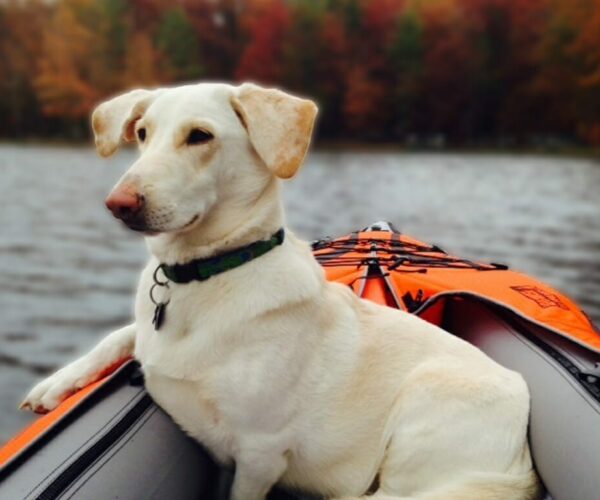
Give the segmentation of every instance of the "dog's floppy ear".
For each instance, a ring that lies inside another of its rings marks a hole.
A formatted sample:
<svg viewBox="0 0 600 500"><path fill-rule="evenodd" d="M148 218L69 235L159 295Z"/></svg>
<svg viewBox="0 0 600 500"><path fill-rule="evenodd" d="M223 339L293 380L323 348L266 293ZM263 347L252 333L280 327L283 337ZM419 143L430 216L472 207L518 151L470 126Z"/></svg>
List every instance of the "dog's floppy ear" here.
<svg viewBox="0 0 600 500"><path fill-rule="evenodd" d="M276 176L286 179L291 177L297 172L303 161L310 143L311 135L318 109L312 101L295 97L275 89L265 89L253 84L242 84L231 98L233 108L247 130L251 142L255 150L266 165Z"/></svg>
<svg viewBox="0 0 600 500"><path fill-rule="evenodd" d="M94 111L92 115L92 126L95 137L96 149L101 156L108 157L116 151L122 139L129 142L134 140L134 124L140 118L151 103L162 90L160 89L152 90L138 89L122 94L100 104Z"/></svg>

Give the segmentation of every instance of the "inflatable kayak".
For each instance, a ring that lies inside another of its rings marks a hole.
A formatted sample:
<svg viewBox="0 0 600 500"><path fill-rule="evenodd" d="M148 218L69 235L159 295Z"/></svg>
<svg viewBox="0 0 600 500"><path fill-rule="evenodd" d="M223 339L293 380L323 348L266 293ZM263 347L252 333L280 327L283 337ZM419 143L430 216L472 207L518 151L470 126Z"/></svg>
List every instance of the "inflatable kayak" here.
<svg viewBox="0 0 600 500"><path fill-rule="evenodd" d="M479 347L496 361L524 375L531 392L530 442L535 465L547 489L547 498L558 500L598 500L600 491L600 333L573 301L542 283L499 264L478 263L446 254L443 250L401 234L386 223L377 223L362 231L335 239L328 238L312 243L315 256L324 268L328 278L348 285L361 297L414 313ZM153 402L144 389L142 373L132 359L101 380L71 396L55 410L40 418L0 449L0 499L166 499L226 499L234 472L216 465L202 447L187 437ZM268 498L306 500L312 498L299 492L274 490Z"/></svg>

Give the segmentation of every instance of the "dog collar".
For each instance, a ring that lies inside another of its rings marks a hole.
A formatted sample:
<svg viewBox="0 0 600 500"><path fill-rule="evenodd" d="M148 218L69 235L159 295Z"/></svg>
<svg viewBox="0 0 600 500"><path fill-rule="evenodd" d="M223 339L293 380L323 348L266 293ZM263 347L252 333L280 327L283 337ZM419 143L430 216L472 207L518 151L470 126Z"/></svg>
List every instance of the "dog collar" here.
<svg viewBox="0 0 600 500"><path fill-rule="evenodd" d="M282 244L284 240L284 230L282 227L267 240L260 240L243 247L210 258L193 260L185 264L177 264L173 265L161 264L157 267L154 273L154 283L150 290L150 298L156 307L153 320L154 327L157 331L164 321L165 312L168 302L158 301L153 296L155 287L164 287L169 288L169 281L179 284L186 284L192 281L205 281L216 275L240 266L269 252L269 251ZM168 281L159 281L157 274L160 269Z"/></svg>
<svg viewBox="0 0 600 500"><path fill-rule="evenodd" d="M185 264L180 264L170 265L162 264L159 266L166 278L175 283L184 284L194 281L204 281L213 276L238 267L252 260L265 254L277 246L282 245L284 238L284 230L282 227L268 239L254 242L244 247L227 252L210 258L193 260Z"/></svg>

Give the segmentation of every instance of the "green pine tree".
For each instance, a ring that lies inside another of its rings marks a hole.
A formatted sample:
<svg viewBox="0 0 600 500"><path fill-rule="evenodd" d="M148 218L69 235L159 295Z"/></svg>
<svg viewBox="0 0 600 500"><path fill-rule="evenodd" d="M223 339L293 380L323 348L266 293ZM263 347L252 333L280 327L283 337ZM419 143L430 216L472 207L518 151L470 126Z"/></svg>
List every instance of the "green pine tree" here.
<svg viewBox="0 0 600 500"><path fill-rule="evenodd" d="M417 12L409 8L400 16L396 33L389 50L390 65L394 73L395 87L393 91L394 95L395 118L397 133L402 134L415 131L418 102L424 64L423 31L422 22Z"/></svg>
<svg viewBox="0 0 600 500"><path fill-rule="evenodd" d="M157 38L157 46L163 53L168 61L171 70L176 81L196 79L202 75L204 71L201 63L199 39L194 28L183 9L179 8L174 8L165 12L162 18L158 29Z"/></svg>

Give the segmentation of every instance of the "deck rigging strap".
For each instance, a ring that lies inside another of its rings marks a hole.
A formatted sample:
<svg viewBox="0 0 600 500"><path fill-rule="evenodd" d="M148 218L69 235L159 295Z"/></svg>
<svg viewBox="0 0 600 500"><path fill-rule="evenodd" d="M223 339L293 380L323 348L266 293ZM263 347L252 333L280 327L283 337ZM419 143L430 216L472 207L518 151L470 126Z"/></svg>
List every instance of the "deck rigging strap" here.
<svg viewBox="0 0 600 500"><path fill-rule="evenodd" d="M475 269L481 271L506 270L507 266L494 263L481 263L449 255L438 246L407 242L396 239L390 240L368 237L351 237L337 240L325 239L313 242L312 247L318 262L325 267L377 265L386 267L389 271L408 272L426 272L427 268Z"/></svg>

